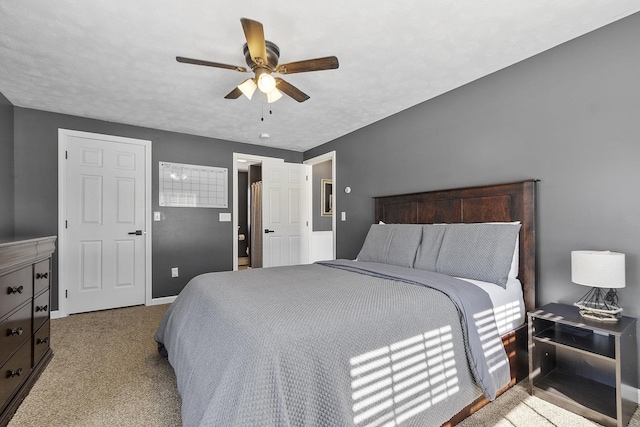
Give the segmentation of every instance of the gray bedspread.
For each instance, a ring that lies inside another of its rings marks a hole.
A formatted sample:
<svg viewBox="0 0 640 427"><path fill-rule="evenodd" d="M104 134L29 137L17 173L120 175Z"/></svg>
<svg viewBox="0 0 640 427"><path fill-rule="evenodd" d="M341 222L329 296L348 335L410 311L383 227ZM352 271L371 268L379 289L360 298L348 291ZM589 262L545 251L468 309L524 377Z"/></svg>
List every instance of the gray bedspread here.
<svg viewBox="0 0 640 427"><path fill-rule="evenodd" d="M467 357L469 350L463 332L477 323L481 325L480 337L484 335L486 359L495 364L489 372L504 372L497 355L503 348L489 345L494 341L485 313L462 314L450 298L439 291L422 286L415 279L391 278L397 271L358 272L322 265L310 265L203 274L192 279L166 313L155 335L156 341L164 348L175 371L182 402L182 417L184 426L380 426L384 425L419 426L441 425L483 392L506 385L489 375L497 383L479 388L474 380L481 357L471 359L471 369ZM470 326L460 324L464 316L474 319Z"/></svg>

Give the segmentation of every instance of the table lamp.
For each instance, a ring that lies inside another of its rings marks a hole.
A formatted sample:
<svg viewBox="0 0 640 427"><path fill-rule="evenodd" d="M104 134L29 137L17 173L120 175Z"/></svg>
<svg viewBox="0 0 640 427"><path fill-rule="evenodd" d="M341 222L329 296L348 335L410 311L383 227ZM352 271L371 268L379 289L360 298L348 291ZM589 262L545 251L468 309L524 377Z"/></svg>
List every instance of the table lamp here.
<svg viewBox="0 0 640 427"><path fill-rule="evenodd" d="M583 250L571 252L571 278L572 282L580 285L592 287L580 300L573 304L580 309L581 316L590 319L609 322L616 322L621 316L622 309L618 305L617 288L625 288L625 254L608 251L594 251Z"/></svg>

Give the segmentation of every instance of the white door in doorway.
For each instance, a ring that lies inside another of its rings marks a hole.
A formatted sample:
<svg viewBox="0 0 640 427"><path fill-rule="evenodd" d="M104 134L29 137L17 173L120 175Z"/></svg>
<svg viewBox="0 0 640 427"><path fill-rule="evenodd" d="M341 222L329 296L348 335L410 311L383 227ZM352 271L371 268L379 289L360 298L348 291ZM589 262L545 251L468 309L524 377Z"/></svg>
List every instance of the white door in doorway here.
<svg viewBox="0 0 640 427"><path fill-rule="evenodd" d="M305 264L309 262L309 240L308 214L306 207L306 194L307 188L306 181L309 175L310 166L302 164L295 164L272 161L262 161L263 196L263 267Z"/></svg>
<svg viewBox="0 0 640 427"><path fill-rule="evenodd" d="M66 151L65 218L63 261L61 286L66 290L64 303L67 314L144 304L147 275L146 241L147 211L147 173L150 142L95 134L67 132L61 140Z"/></svg>

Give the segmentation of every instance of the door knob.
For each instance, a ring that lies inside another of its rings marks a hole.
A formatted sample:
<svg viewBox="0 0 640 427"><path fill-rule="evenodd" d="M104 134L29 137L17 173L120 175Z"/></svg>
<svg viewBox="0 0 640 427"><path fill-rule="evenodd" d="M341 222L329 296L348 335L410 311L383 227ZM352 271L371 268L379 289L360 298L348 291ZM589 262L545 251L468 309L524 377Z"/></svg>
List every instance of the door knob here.
<svg viewBox="0 0 640 427"><path fill-rule="evenodd" d="M132 235L141 235L143 234L142 230L137 230L133 232L130 232L127 234Z"/></svg>
<svg viewBox="0 0 640 427"><path fill-rule="evenodd" d="M276 232L273 230L265 229L265 234L272 233Z"/></svg>

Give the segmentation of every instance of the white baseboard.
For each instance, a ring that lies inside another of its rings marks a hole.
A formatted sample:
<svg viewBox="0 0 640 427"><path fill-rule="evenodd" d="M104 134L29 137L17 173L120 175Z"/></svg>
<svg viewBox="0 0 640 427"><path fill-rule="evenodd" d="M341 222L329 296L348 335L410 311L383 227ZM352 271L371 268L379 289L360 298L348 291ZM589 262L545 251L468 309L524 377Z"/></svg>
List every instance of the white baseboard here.
<svg viewBox="0 0 640 427"><path fill-rule="evenodd" d="M150 303L149 306L157 305L170 304L174 302L177 297L178 296L171 296L169 297L153 298ZM50 313L50 318L53 319L57 319L65 317L59 310L52 310Z"/></svg>
<svg viewBox="0 0 640 427"><path fill-rule="evenodd" d="M169 296L171 297L152 298L151 302L147 305L153 306L151 305L156 305L169 304L174 302L177 297L178 296Z"/></svg>
<svg viewBox="0 0 640 427"><path fill-rule="evenodd" d="M639 403L640 401L640 390L636 388L628 386L623 384L621 387L621 392L623 399L634 401L635 403Z"/></svg>

